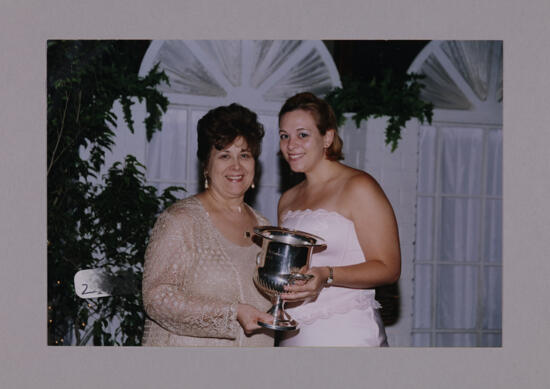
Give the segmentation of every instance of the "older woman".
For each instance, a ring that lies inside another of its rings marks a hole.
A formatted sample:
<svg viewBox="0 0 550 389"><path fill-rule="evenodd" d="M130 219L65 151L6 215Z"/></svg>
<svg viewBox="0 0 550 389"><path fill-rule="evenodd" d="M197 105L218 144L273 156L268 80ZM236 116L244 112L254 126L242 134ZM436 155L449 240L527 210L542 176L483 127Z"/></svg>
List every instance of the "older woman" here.
<svg viewBox="0 0 550 389"><path fill-rule="evenodd" d="M147 346L273 346L273 338L269 331L258 326L257 320L267 321L274 319L265 312L271 305L253 285L252 277L255 266L255 258L260 249L250 238L254 226L269 224L267 220L244 202L245 193L254 185L255 172L264 131L255 114L237 103L210 110L198 123L198 156L204 175L205 191L178 202L162 213L155 224L146 254L143 283L143 301L148 318L146 322L143 343Z"/></svg>
<svg viewBox="0 0 550 389"><path fill-rule="evenodd" d="M278 210L280 224L285 227L310 232L324 238L327 243L327 250L312 255L310 272L315 277L306 283L288 286L283 298L287 303L300 305L286 309L301 325L299 332L292 334L281 342L281 346L387 346L385 332L374 296L374 287L395 282L399 279L401 260L397 225L392 208L383 191L374 178L365 172L347 166L339 162L342 157L342 141L337 133L336 119L331 107L323 100L310 93L301 93L285 101L279 115L280 150L293 172L303 173L306 177L303 181L285 192L281 197Z"/></svg>

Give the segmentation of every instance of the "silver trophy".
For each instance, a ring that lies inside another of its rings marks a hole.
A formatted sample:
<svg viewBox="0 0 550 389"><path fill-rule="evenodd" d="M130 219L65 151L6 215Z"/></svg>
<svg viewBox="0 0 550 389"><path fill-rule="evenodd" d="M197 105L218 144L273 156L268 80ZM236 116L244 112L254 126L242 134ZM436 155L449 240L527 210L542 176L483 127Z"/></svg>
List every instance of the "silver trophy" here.
<svg viewBox="0 0 550 389"><path fill-rule="evenodd" d="M327 247L323 239L319 237L305 232L287 229L281 227L265 226L254 228L254 232L263 239L261 252L257 255L257 264L253 279L257 287L272 298L273 305L268 311L274 318L272 323L257 322L259 325L270 329L286 331L296 329L299 324L284 311L284 303L280 296L284 291L284 286L292 283L297 280L308 281L313 275L303 273L308 270L313 249L317 247Z"/></svg>

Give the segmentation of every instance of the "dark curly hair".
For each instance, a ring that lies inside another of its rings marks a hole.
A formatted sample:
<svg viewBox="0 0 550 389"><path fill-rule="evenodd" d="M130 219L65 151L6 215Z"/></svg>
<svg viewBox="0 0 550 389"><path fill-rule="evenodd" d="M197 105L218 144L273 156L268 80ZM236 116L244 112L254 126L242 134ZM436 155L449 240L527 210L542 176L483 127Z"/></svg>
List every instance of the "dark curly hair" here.
<svg viewBox="0 0 550 389"><path fill-rule="evenodd" d="M325 135L329 129L333 129L335 133L334 139L331 145L326 152L327 159L335 161L345 159L342 152L343 142L338 133L336 116L332 108L328 103L309 92L303 92L295 95L286 100L281 109L278 116L279 122L284 114L297 110L303 110L309 112L313 117L321 135Z"/></svg>
<svg viewBox="0 0 550 389"><path fill-rule="evenodd" d="M258 158L261 151L261 145L262 139L265 133L263 125L257 121L257 114L242 106L236 103L233 103L227 106L221 106L213 109L208 112L199 120L197 125L198 145L197 156L201 165L201 170L204 171L209 159L212 147L221 150L225 147L233 142L239 136L244 137L258 167Z"/></svg>

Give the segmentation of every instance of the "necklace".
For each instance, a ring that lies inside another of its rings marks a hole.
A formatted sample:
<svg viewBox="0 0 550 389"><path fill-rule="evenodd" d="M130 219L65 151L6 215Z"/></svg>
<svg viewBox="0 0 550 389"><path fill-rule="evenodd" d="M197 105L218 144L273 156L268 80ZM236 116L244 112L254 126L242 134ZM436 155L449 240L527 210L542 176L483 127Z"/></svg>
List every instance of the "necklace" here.
<svg viewBox="0 0 550 389"><path fill-rule="evenodd" d="M242 199L239 204L235 206L224 206L221 201L220 201L211 193L210 189L208 189L205 191L209 198L209 202L212 208L223 213L230 214L236 214L243 215L243 208L244 202Z"/></svg>
<svg viewBox="0 0 550 389"><path fill-rule="evenodd" d="M226 206L214 196L208 188L205 192L206 192L208 199L209 207L216 213L223 215L222 217L231 223L233 231L236 229L234 228L240 229L238 221L234 218L243 218L245 226L241 225L242 229L244 226L244 231L241 236L249 240L251 234L249 230L247 221L244 220L245 216L245 212L244 201L241 201L238 205L230 206Z"/></svg>

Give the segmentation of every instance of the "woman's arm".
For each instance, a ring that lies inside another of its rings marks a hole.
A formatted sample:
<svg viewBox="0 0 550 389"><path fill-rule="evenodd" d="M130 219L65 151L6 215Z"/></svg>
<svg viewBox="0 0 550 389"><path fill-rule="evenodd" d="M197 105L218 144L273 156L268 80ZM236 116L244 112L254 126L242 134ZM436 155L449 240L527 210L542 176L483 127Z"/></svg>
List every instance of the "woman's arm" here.
<svg viewBox="0 0 550 389"><path fill-rule="evenodd" d="M346 184L339 202L343 206L338 212L353 221L361 249L365 258L365 262L358 264L333 268L333 285L354 288L371 288L396 282L399 278L401 269L401 260L398 228L393 210L386 196L376 181L369 174L363 173L351 177ZM284 294L283 298L287 301L297 301L317 295L325 285L329 274L329 267L312 267L309 272L316 277L306 284L289 286L285 289L292 294Z"/></svg>

